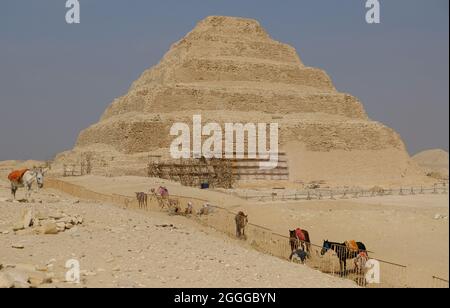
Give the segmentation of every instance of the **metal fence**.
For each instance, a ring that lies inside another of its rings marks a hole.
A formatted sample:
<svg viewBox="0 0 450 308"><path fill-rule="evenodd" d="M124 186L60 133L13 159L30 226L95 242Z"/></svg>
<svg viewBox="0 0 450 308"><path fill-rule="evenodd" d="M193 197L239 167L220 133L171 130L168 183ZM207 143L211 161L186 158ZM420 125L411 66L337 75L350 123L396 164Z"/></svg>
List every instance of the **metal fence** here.
<svg viewBox="0 0 450 308"><path fill-rule="evenodd" d="M348 253L346 246L339 246L334 249L322 254L322 246L311 243L310 247L309 258L305 260L305 265L330 275L351 279L361 286L370 287L406 287L406 266L379 259L369 255L372 260L376 261L379 279L378 283L366 284L366 271L355 270L355 265L351 257L347 261L347 271L341 270L338 255ZM117 194L108 195L89 190L81 186L54 179L47 179L46 186L83 199L115 204L123 208L147 211L168 211L168 206L163 207L165 201L159 199L155 196L148 195L147 205L140 206L136 198ZM248 223L245 229L245 243L259 251L289 261L292 251L289 237L274 232L268 228L251 223ZM212 211L207 215L186 215L202 225L207 226L235 238L236 234L235 213L218 205L211 205ZM190 198L182 196L171 195L170 198L176 199L183 208L190 201L193 205L194 213L202 207L207 200L198 198ZM442 283L440 279L436 278L436 283ZM183 211L179 213L183 215Z"/></svg>
<svg viewBox="0 0 450 308"><path fill-rule="evenodd" d="M401 196L431 194L448 194L448 183L442 182L429 187L420 186L410 187L403 187L392 189L369 189L353 188L331 189L326 189L316 188L318 189L288 190L281 193L279 189L276 191L261 193L237 192L233 192L234 195L248 200L265 201L278 201L301 200L342 199L383 196L392 196L396 195Z"/></svg>
<svg viewBox="0 0 450 308"><path fill-rule="evenodd" d="M449 281L448 279L444 279L436 276L432 276L432 288L449 288Z"/></svg>

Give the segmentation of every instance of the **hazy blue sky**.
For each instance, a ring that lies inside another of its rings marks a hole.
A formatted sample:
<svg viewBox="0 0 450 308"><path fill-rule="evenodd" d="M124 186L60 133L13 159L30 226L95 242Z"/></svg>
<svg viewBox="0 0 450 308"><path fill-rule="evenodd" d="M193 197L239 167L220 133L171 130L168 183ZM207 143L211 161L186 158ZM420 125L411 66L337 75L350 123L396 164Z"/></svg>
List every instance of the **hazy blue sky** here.
<svg viewBox="0 0 450 308"><path fill-rule="evenodd" d="M209 15L227 15L257 18L274 39L294 45L305 64L325 69L331 76L338 90L350 93L360 98L371 118L383 122L400 133L412 153L429 148L448 148L449 132L449 35L449 0L381 0L382 25L369 25L365 23L365 0L288 0L278 1L256 0L178 0L151 1L147 0L81 0L81 25L69 25L65 23L65 0L1 0L0 5L0 159L48 159L58 152L72 147L80 130L95 122L113 98L124 94L132 82L147 68L156 64L172 43L183 37L201 19Z"/></svg>

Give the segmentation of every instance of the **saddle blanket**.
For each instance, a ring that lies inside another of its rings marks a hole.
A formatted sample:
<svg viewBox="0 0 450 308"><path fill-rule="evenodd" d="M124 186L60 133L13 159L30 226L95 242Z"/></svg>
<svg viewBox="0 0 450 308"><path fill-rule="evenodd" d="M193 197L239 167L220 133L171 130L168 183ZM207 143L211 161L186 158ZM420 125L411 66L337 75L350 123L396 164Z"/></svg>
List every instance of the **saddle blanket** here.
<svg viewBox="0 0 450 308"><path fill-rule="evenodd" d="M305 241L305 236L303 231L299 228L296 229L296 234L297 238L301 241Z"/></svg>
<svg viewBox="0 0 450 308"><path fill-rule="evenodd" d="M15 182L19 182L21 179L23 177L24 173L28 171L28 169L22 169L20 170L16 170L12 172L8 175L8 179L11 181Z"/></svg>
<svg viewBox="0 0 450 308"><path fill-rule="evenodd" d="M348 240L350 241L346 241L345 243L348 249L352 251L358 251L359 249L359 248L355 240Z"/></svg>

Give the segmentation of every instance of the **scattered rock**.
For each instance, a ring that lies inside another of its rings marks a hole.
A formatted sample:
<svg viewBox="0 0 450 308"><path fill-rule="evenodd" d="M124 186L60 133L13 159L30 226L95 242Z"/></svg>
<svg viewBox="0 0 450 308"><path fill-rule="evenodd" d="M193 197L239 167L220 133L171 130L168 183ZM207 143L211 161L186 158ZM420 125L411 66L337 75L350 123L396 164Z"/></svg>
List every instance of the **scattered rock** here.
<svg viewBox="0 0 450 308"><path fill-rule="evenodd" d="M13 266L15 269L24 271L28 271L33 272L31 271L36 271L36 266L32 264L28 264L20 263L18 264L13 265Z"/></svg>
<svg viewBox="0 0 450 308"><path fill-rule="evenodd" d="M28 280L29 278L28 274L24 271L19 270L14 268L6 268L2 273L8 276L12 280L14 284L17 283L23 284L24 285L28 284Z"/></svg>
<svg viewBox="0 0 450 308"><path fill-rule="evenodd" d="M47 273L47 267L43 267L39 268L32 264L7 264L4 269L2 265L0 268L0 288L36 288L44 284L52 283L53 275L52 273Z"/></svg>
<svg viewBox="0 0 450 308"><path fill-rule="evenodd" d="M40 220L38 218L34 217L31 222L31 225L34 227L36 227L40 226Z"/></svg>
<svg viewBox="0 0 450 308"><path fill-rule="evenodd" d="M38 232L41 234L46 234L53 235L58 233L58 229L56 223L51 222L47 222L40 227L39 228Z"/></svg>
<svg viewBox="0 0 450 308"><path fill-rule="evenodd" d="M84 270L80 271L80 274L83 276L96 276L97 274L96 272L92 271L91 271Z"/></svg>
<svg viewBox="0 0 450 308"><path fill-rule="evenodd" d="M16 223L13 227L13 231L17 231L25 229L24 228L23 224L21 221L20 223Z"/></svg>
<svg viewBox="0 0 450 308"><path fill-rule="evenodd" d="M65 217L63 213L50 213L52 214L48 215L49 218L54 218L52 219L58 220L64 217Z"/></svg>
<svg viewBox="0 0 450 308"><path fill-rule="evenodd" d="M39 210L39 211L35 213L35 218L40 219L38 220L43 220L48 218L49 216L48 211L44 210Z"/></svg>
<svg viewBox="0 0 450 308"><path fill-rule="evenodd" d="M46 266L37 266L35 267L36 271L45 272L46 272L48 271L48 267Z"/></svg>
<svg viewBox="0 0 450 308"><path fill-rule="evenodd" d="M32 222L34 218L34 214L32 209L25 209L22 214L22 224L24 229L29 228L32 224Z"/></svg>
<svg viewBox="0 0 450 308"><path fill-rule="evenodd" d="M58 232L61 232L65 230L65 228L66 224L63 222L57 222L56 225Z"/></svg>
<svg viewBox="0 0 450 308"><path fill-rule="evenodd" d="M17 249L24 249L25 246L23 244L19 243L15 243L10 247Z"/></svg>
<svg viewBox="0 0 450 308"><path fill-rule="evenodd" d="M116 272L121 270L119 266L117 266L113 268L112 271L116 271Z"/></svg>
<svg viewBox="0 0 450 308"><path fill-rule="evenodd" d="M35 234L35 230L34 230L30 228L26 229L24 229L16 231L15 234L20 236L27 235L31 235Z"/></svg>
<svg viewBox="0 0 450 308"><path fill-rule="evenodd" d="M436 220L443 219L448 219L448 216L446 215L442 215L438 213L434 215L434 219Z"/></svg>
<svg viewBox="0 0 450 308"><path fill-rule="evenodd" d="M37 271L33 271L29 273L29 282L31 287L38 287L43 284L50 283L52 282L52 278L48 275L45 273Z"/></svg>
<svg viewBox="0 0 450 308"><path fill-rule="evenodd" d="M9 275L8 275L4 273L0 272L0 289L8 288L12 288L14 286L14 282Z"/></svg>

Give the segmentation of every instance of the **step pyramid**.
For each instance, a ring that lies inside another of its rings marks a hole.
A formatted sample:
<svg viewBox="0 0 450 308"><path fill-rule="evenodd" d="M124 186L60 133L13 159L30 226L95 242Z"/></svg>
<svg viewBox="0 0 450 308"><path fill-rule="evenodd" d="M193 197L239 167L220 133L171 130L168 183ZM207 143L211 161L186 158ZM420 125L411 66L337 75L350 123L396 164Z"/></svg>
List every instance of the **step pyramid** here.
<svg viewBox="0 0 450 308"><path fill-rule="evenodd" d="M195 28L179 41L175 43L157 65L144 71L125 95L114 100L101 117L99 122L83 130L79 136L74 149L57 155L55 162L77 161L82 153L88 151L95 153L98 172L114 174L142 174L148 157L158 155L163 159L170 159L169 147L174 138L169 133L171 125L176 122L192 123L192 115L200 114L204 123L266 123L277 122L279 126L279 145L283 155L281 178L296 181L323 180L335 183L363 183L398 182L421 179L422 175L416 164L412 162L399 135L389 127L369 119L360 101L350 94L338 92L326 72L321 69L305 66L294 48L272 39L256 20L235 17L211 16L199 22ZM247 180L252 178L250 173L258 171L247 167L241 172Z"/></svg>

